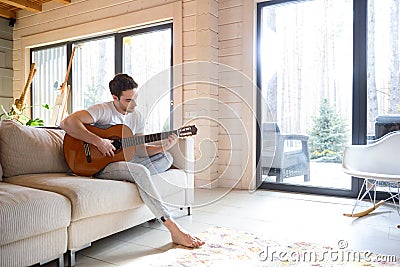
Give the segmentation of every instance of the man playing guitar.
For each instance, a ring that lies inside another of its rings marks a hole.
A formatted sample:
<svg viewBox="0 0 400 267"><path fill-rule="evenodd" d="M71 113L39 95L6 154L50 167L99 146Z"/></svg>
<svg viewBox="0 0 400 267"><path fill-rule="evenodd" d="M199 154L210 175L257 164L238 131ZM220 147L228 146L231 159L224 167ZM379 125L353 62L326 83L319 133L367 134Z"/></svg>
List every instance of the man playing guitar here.
<svg viewBox="0 0 400 267"><path fill-rule="evenodd" d="M177 141L177 136L173 134L166 139L155 144L148 145L144 144L135 147L135 156L131 161L127 162L122 161L112 162L95 174L94 177L103 179L124 180L136 183L142 200L153 213L166 227L170 231L172 240L174 243L188 247L199 247L203 245L203 241L182 229L173 219L168 212L167 208L162 204L158 191L150 177L153 174L162 172L168 169L172 163L172 157L169 153L165 151L172 147ZM137 84L128 74L118 74L109 82L109 86L113 101L103 103L94 105L85 110L78 111L70 115L62 121L60 126L69 135L91 145L95 146L100 153L105 157L113 157L116 148L113 144L113 140L101 137L88 130L85 125L94 124L97 126L107 126L121 124L127 125L135 136L143 135L144 129L144 121L142 116L136 109L136 104Z"/></svg>

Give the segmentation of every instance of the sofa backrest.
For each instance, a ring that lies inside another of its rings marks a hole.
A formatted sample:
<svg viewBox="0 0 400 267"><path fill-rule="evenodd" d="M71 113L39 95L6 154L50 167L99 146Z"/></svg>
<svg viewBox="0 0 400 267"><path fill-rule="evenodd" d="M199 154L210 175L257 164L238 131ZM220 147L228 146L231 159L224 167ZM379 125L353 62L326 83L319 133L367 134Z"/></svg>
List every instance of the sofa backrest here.
<svg viewBox="0 0 400 267"><path fill-rule="evenodd" d="M3 120L0 125L0 161L4 177L9 177L19 175L37 173L68 172L68 167L64 159L63 148L63 140L65 133L63 130L39 128L25 126L13 121Z"/></svg>

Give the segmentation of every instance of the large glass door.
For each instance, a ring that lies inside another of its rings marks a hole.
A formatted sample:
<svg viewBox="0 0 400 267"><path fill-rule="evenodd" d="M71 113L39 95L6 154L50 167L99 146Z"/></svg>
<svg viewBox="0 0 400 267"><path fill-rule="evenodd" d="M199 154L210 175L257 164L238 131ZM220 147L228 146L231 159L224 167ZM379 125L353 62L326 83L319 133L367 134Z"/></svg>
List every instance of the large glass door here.
<svg viewBox="0 0 400 267"><path fill-rule="evenodd" d="M367 37L368 41L367 88L367 143L374 143L378 139L390 132L400 130L400 60L399 56L400 34L399 22L400 8L400 2L391 0L368 0L368 32ZM397 190L396 184L380 182L378 188L383 191L393 191Z"/></svg>
<svg viewBox="0 0 400 267"><path fill-rule="evenodd" d="M269 1L258 5L258 85L261 89L259 105L259 124L261 129L260 146L260 176L264 184L274 184L312 188L322 188L333 190L351 191L353 183L352 178L344 174L341 167L343 148L352 142L353 66L353 0L315 0L311 1Z"/></svg>
<svg viewBox="0 0 400 267"><path fill-rule="evenodd" d="M367 131L368 141L372 142L390 131L399 130L400 120L400 67L399 48L400 40L399 15L400 1L384 0L368 0L368 81L367 122Z"/></svg>

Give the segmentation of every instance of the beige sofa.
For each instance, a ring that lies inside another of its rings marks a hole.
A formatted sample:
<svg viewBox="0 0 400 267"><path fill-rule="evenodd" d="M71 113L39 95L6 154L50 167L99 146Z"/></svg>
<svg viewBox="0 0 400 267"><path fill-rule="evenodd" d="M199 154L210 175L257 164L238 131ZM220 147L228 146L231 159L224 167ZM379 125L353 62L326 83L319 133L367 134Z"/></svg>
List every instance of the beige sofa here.
<svg viewBox="0 0 400 267"><path fill-rule="evenodd" d="M73 266L75 262L75 252L90 245L91 242L155 218L148 208L143 204L135 184L117 181L97 179L72 175L69 171L63 156L63 137L65 133L61 130L27 127L11 121L2 121L0 127L0 161L3 172L3 180L0 185L0 266L25 266L57 259L60 265L64 264L62 254L68 253L68 265ZM152 176L163 200L170 209L187 207L190 215L190 207L193 202L193 194L194 180L193 176L194 144L191 138L182 139L170 151L174 158L174 167L164 173Z"/></svg>

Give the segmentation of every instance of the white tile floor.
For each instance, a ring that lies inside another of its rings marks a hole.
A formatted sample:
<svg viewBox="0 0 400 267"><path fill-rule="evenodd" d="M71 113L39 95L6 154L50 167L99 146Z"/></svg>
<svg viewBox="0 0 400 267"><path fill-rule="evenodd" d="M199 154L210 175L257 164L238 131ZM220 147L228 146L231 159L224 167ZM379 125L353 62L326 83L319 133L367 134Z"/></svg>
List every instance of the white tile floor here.
<svg viewBox="0 0 400 267"><path fill-rule="evenodd" d="M357 219L344 217L342 212L351 212L353 199L309 195L259 190L253 193L235 190L222 197L227 192L226 188L213 190L196 190L196 204L205 204L194 209L192 216L186 216L184 212L178 211L174 213L175 219L185 228L194 233L199 233L214 225L227 227L260 234L269 239L280 240L306 241L329 245L335 247L339 240L347 241L351 250L367 251L400 257L400 230L396 227L400 222L400 216L394 208L388 205L381 207L372 214L366 217ZM140 257L165 251L172 247L169 234L166 229L159 222L149 222L116 234L104 239L93 242L92 246L77 253L77 266L118 266L132 264ZM44 266L56 266L55 261Z"/></svg>

